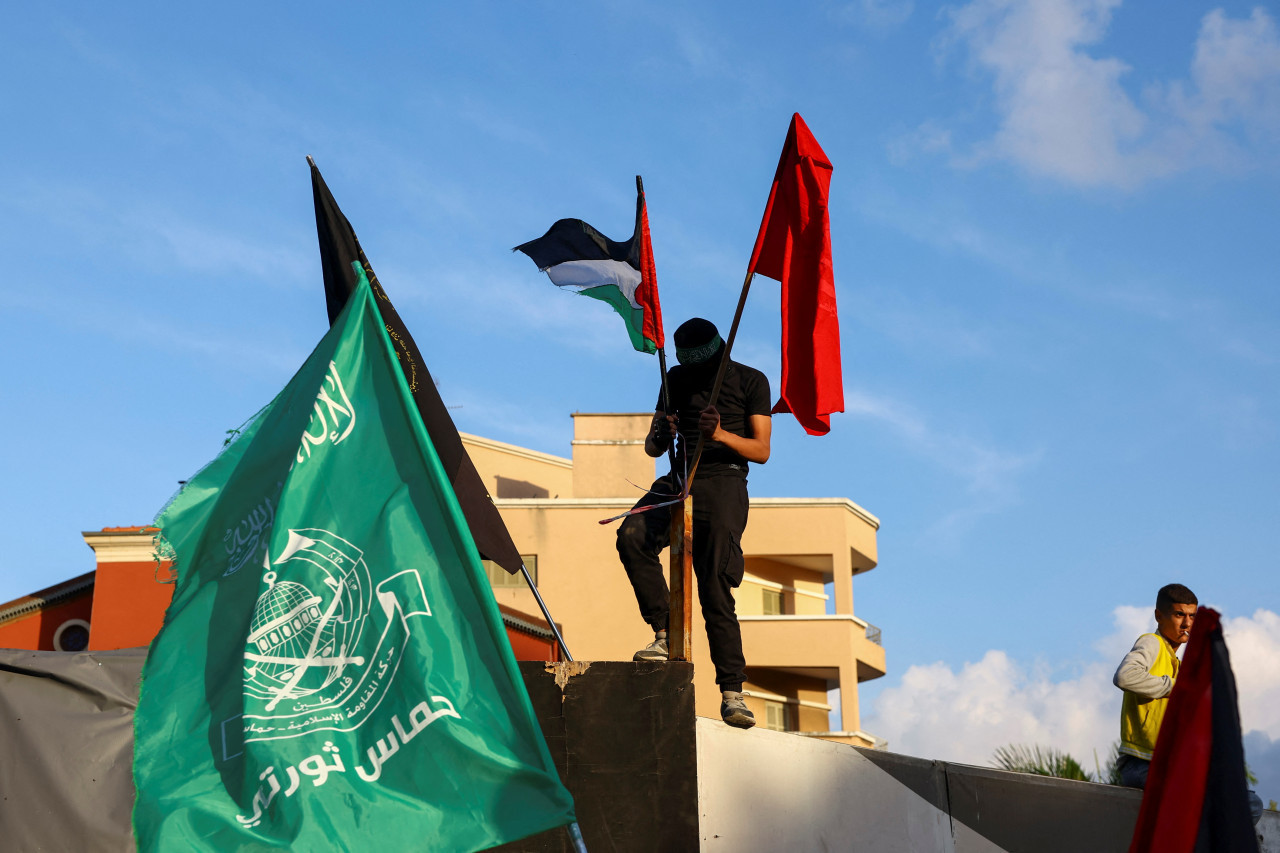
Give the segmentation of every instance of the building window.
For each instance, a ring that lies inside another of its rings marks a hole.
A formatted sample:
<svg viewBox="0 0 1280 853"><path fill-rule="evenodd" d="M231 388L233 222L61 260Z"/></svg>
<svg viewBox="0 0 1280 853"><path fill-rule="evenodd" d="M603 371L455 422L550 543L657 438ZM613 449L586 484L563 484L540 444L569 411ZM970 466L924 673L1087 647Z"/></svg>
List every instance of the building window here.
<svg viewBox="0 0 1280 853"><path fill-rule="evenodd" d="M774 731L792 731L790 708L787 704L779 701L765 700L765 728Z"/></svg>
<svg viewBox="0 0 1280 853"><path fill-rule="evenodd" d="M766 589L762 589L762 613L767 616L783 614L783 594L781 590Z"/></svg>
<svg viewBox="0 0 1280 853"><path fill-rule="evenodd" d="M491 560L481 560L485 569L490 583L494 589L525 588L526 584L521 573L511 574ZM521 554L521 559L535 584L537 583L537 556L530 554Z"/></svg>
<svg viewBox="0 0 1280 853"><path fill-rule="evenodd" d="M89 623L81 619L70 619L61 624L56 630L53 637L54 650L68 652L78 652L87 650L89 635Z"/></svg>

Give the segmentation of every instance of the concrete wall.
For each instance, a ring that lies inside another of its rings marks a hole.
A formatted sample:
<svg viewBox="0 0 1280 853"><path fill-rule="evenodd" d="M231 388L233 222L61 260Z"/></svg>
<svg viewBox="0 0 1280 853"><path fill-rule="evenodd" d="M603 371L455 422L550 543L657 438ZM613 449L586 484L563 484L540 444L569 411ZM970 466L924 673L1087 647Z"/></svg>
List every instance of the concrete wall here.
<svg viewBox="0 0 1280 853"><path fill-rule="evenodd" d="M716 720L693 717L692 667L679 663L579 662L554 664L523 663L520 668L556 767L575 798L577 815L590 851L708 851L804 853L823 850L899 853L1125 853L1142 796L1131 790L931 761L777 732L735 730ZM0 849L130 851L132 717L144 649L78 654L0 650ZM565 830L551 830L503 848L532 853L568 853L572 848ZM1260 824L1262 853L1280 853L1280 814L1268 811Z"/></svg>
<svg viewBox="0 0 1280 853"><path fill-rule="evenodd" d="M628 480L646 489L655 477L655 460L644 452L644 443L652 421L652 413L628 414L608 414L574 413L573 461L573 496L578 498L617 497Z"/></svg>
<svg viewBox="0 0 1280 853"><path fill-rule="evenodd" d="M738 853L833 850L893 853L1127 853L1141 801L1140 791L1098 784L1061 780L916 758L761 730L740 731L701 717L696 723L701 850ZM1280 853L1280 812L1265 812L1259 827L1261 853Z"/></svg>
<svg viewBox="0 0 1280 853"><path fill-rule="evenodd" d="M854 616L853 576L875 567L878 518L844 498L753 498L743 544L748 573L737 593L746 649L748 704L762 725L776 702L786 708L786 726L816 733L836 729L845 738L869 746L874 740L860 730L858 683L885 674L885 649L866 639L867 624ZM576 660L625 661L653 639L651 629L640 619L633 592L615 552L617 521L602 526L599 521L624 513L643 493L655 474L655 461L644 453L643 441L651 423L652 413L612 414L575 413L572 461L465 434L463 440L521 554L537 556L537 585ZM692 635L698 714L717 717L720 701L706 642L705 628L695 590ZM497 602L527 612L537 611L532 592L520 586L495 588ZM829 723L828 687L840 688L840 721ZM784 596L781 615L763 613L765 591ZM833 617L827 617L826 581L834 585Z"/></svg>
<svg viewBox="0 0 1280 853"><path fill-rule="evenodd" d="M465 448L491 496L495 498L567 498L573 495L573 477L572 462L568 459L543 453L477 436L461 433L461 437Z"/></svg>

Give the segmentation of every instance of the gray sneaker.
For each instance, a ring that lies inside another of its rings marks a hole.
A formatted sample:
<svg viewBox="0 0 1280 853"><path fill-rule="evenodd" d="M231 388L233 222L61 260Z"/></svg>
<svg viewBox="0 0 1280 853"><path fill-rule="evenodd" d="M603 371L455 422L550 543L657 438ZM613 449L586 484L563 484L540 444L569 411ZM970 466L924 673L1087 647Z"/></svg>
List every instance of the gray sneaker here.
<svg viewBox="0 0 1280 853"><path fill-rule="evenodd" d="M745 729L753 727L756 723L752 712L748 709L744 700L744 694L740 692L722 691L722 697L721 712L722 718L728 725Z"/></svg>
<svg viewBox="0 0 1280 853"><path fill-rule="evenodd" d="M644 648L636 652L633 656L633 661L665 661L669 659L668 644L667 637L665 635L656 637L654 641Z"/></svg>

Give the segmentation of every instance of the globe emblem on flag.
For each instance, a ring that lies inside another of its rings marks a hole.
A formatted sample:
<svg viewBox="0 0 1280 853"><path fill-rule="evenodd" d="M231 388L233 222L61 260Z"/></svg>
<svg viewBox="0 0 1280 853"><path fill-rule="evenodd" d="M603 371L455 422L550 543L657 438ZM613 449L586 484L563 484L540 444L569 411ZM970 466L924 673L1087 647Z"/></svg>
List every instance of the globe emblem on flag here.
<svg viewBox="0 0 1280 853"><path fill-rule="evenodd" d="M276 571L268 572L262 577L267 586L256 601L245 650L245 695L266 701L266 711L274 711L281 702L291 703L321 692L342 678L347 666L364 666L365 657L353 653L362 631L366 610L367 581L357 569L365 567L358 551L331 533L319 540L290 530L290 542L276 563L286 562L310 575L304 580L278 580ZM328 698L318 696L319 704L327 704ZM294 710L290 703L280 710ZM315 535L329 531L306 531ZM335 692L342 693L343 684Z"/></svg>

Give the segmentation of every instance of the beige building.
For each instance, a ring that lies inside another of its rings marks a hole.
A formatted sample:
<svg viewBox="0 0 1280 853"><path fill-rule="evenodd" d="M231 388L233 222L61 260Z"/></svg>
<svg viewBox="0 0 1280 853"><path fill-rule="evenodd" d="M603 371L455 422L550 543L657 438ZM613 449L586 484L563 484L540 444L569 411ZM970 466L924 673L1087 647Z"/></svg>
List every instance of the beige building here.
<svg viewBox="0 0 1280 853"><path fill-rule="evenodd" d="M878 629L854 615L852 578L875 567L877 518L845 498L752 498L744 545L746 576L736 595L747 668L747 701L759 724L870 747L884 742L859 729L858 683L885 675L885 657ZM571 459L464 434L462 439L527 563L576 660L627 660L653 636L642 620L615 548L616 522L601 526L600 520L626 511L640 496L655 476L655 461L644 453L643 442L652 414L576 414ZM695 591L693 638L697 714L719 718L719 698ZM534 614L538 606L522 579L491 568L497 601ZM828 689L839 688L840 725L829 724Z"/></svg>

